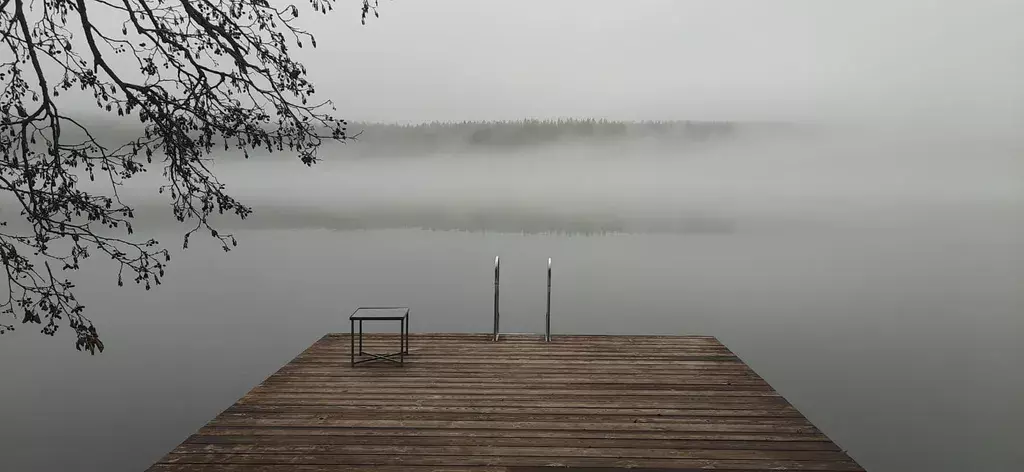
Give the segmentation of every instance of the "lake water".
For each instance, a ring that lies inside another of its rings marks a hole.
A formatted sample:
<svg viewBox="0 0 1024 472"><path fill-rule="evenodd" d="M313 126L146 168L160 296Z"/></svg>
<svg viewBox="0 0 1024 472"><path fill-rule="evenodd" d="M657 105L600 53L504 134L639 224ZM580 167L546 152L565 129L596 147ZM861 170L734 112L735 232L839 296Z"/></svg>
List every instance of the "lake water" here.
<svg viewBox="0 0 1024 472"><path fill-rule="evenodd" d="M972 156L961 160L914 156L899 160L851 159L815 147L835 159L823 163L802 155L774 152L772 161L747 158L750 148L707 153L717 158L692 161L589 159L581 172L581 158L476 159L456 157L333 163L314 175L303 169L285 175L275 163L223 168L260 212L251 223L233 224L241 246L227 255L211 243L194 242L188 251L176 251L165 284L153 291L117 286L111 268L98 261L78 275L79 293L109 349L96 357L75 353L69 336L43 337L26 325L0 339L0 471L141 471L326 332L347 330L346 315L359 305L409 304L414 332L488 332L491 328L493 258L502 256L503 331L542 332L546 258L554 260L553 333L702 334L717 336L869 471L1011 471L1024 462L1020 446L1024 403L1024 209L1019 148L978 150L967 146L942 152ZM181 232L154 218L151 231L174 245Z"/></svg>

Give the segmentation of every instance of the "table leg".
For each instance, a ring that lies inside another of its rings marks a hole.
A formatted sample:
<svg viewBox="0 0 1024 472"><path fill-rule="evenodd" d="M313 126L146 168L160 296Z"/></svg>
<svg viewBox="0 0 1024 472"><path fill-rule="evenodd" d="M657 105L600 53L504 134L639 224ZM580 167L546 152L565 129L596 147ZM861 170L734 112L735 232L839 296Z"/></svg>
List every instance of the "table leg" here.
<svg viewBox="0 0 1024 472"><path fill-rule="evenodd" d="M355 365L355 321L350 319L350 354L351 366L354 367Z"/></svg>

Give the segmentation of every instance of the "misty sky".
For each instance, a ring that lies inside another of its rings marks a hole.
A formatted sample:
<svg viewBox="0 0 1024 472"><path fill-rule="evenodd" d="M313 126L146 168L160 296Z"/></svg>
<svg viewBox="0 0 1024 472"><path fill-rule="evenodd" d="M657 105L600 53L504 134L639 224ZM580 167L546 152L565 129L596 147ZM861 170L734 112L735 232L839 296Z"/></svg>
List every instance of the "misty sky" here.
<svg viewBox="0 0 1024 472"><path fill-rule="evenodd" d="M1010 131L1024 129L1024 0L864 0L853 2L810 0L430 0L380 0L380 17L360 26L360 0L337 0L334 11L324 17L303 0L272 0L279 4L294 3L300 8L300 23L317 36L319 48L292 49L308 67L320 97L335 100L339 117L365 121L408 122L573 117L601 117L626 120L685 119L879 122L889 124L921 123L954 124L970 123ZM100 115L89 97L64 97L61 105ZM108 33L118 35L123 18L111 13L96 19ZM129 71L138 67L123 57L111 61Z"/></svg>
<svg viewBox="0 0 1024 472"><path fill-rule="evenodd" d="M360 27L357 0L339 2L340 9L323 18L305 7L303 19L318 36L319 49L301 52L323 94L335 99L343 116L366 120L401 121L499 119L529 117L594 116L624 119L732 119L779 120L888 118L957 121L964 119L1024 124L1024 1L823 1L541 0L381 0L381 18Z"/></svg>

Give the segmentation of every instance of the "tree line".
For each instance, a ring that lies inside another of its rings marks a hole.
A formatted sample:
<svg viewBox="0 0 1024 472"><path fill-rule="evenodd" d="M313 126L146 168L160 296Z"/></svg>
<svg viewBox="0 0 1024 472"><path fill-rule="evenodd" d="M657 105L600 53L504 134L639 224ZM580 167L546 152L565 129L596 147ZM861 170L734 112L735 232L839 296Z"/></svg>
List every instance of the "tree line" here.
<svg viewBox="0 0 1024 472"><path fill-rule="evenodd" d="M356 147L391 148L402 148L413 147L421 150L448 149L459 147L490 148L503 148L529 146L561 142L587 142L628 138L685 141L703 141L714 137L730 135L736 131L736 123L719 121L619 121L603 119L567 118L548 120L531 119L494 121L433 122L414 124L402 124L351 122L351 129L358 132Z"/></svg>

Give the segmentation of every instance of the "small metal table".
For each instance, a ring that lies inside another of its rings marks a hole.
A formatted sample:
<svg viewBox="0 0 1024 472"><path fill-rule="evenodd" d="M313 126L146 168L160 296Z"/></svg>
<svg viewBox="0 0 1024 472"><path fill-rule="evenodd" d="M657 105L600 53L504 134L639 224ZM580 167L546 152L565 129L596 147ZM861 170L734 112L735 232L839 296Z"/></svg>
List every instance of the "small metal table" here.
<svg viewBox="0 0 1024 472"><path fill-rule="evenodd" d="M350 315L351 335L351 363L353 367L357 364L379 360L391 362L404 366L404 357L408 352L409 344L408 340L409 328L409 307L359 307ZM380 354L368 353L363 351L363 321L400 321L400 350L394 353ZM357 360L356 347L356 325L358 321L358 357L368 356L368 358Z"/></svg>

